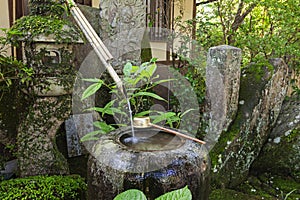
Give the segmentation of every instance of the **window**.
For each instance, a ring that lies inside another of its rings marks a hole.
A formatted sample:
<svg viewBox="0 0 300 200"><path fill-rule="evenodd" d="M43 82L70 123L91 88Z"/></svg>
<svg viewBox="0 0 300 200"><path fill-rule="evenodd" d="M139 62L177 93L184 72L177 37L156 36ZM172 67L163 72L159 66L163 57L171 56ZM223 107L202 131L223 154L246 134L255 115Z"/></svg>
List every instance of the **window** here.
<svg viewBox="0 0 300 200"><path fill-rule="evenodd" d="M150 40L153 41L162 41L166 40L170 28L171 20L170 14L171 12L171 0L146 0L147 14L147 25L150 29Z"/></svg>

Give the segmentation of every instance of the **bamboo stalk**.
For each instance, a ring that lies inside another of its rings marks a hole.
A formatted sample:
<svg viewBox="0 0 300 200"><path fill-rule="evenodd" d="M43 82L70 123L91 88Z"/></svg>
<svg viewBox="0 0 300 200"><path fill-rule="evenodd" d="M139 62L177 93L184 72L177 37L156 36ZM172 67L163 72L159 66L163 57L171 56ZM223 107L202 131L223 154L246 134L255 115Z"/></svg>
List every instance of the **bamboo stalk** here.
<svg viewBox="0 0 300 200"><path fill-rule="evenodd" d="M122 82L120 78L111 65L110 62L113 58L109 51L105 46L95 31L89 23L81 11L77 6L73 0L67 0L67 2L70 8L71 13L77 23L85 36L95 51L97 55L106 68L116 84L118 88L122 93L126 97Z"/></svg>
<svg viewBox="0 0 300 200"><path fill-rule="evenodd" d="M95 31L91 26L84 15L83 14L80 9L76 6L73 10L76 17L78 17L80 23L82 23L83 28L88 31L89 36L93 42L94 43L100 46L99 50L101 50L102 56L106 59L104 60L109 61L113 59L113 57L103 43Z"/></svg>

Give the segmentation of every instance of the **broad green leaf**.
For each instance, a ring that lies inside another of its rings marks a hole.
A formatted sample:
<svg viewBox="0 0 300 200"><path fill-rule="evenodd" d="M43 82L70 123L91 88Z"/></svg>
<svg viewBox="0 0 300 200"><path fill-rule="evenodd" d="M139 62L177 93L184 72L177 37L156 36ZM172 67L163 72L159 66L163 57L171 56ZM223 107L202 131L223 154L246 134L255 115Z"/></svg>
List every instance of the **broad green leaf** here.
<svg viewBox="0 0 300 200"><path fill-rule="evenodd" d="M192 200L192 196L191 192L188 188L187 186L181 189L169 192L155 199L156 200Z"/></svg>
<svg viewBox="0 0 300 200"><path fill-rule="evenodd" d="M157 65L154 63L148 66L147 67L147 71L149 75L149 77L153 76L153 75L157 68Z"/></svg>
<svg viewBox="0 0 300 200"><path fill-rule="evenodd" d="M144 71L141 71L140 75L140 79L147 78L145 79L150 79L151 75L152 76L147 70L142 70Z"/></svg>
<svg viewBox="0 0 300 200"><path fill-rule="evenodd" d="M159 59L157 58L151 58L150 62L153 63L154 63Z"/></svg>
<svg viewBox="0 0 300 200"><path fill-rule="evenodd" d="M121 193L114 198L114 200L147 200L146 196L143 193L143 192L136 189L131 189Z"/></svg>
<svg viewBox="0 0 300 200"><path fill-rule="evenodd" d="M139 70L139 66L132 66L131 73L134 73L138 71Z"/></svg>
<svg viewBox="0 0 300 200"><path fill-rule="evenodd" d="M132 98L140 96L148 96L154 98L158 100L167 101L158 95L150 92L139 92L134 94L133 93Z"/></svg>
<svg viewBox="0 0 300 200"><path fill-rule="evenodd" d="M99 82L95 83L91 85L83 92L81 100L83 100L94 94L101 88L102 84L102 82Z"/></svg>
<svg viewBox="0 0 300 200"><path fill-rule="evenodd" d="M130 76L132 68L132 64L129 62L127 62L124 67L123 70L124 75L128 77L129 76Z"/></svg>

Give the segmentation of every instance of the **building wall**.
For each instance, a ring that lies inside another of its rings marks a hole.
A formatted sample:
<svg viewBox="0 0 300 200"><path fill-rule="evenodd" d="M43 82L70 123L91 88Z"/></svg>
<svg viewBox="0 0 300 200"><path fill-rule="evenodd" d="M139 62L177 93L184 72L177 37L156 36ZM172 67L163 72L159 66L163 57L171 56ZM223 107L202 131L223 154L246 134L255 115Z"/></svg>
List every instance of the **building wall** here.
<svg viewBox="0 0 300 200"><path fill-rule="evenodd" d="M182 21L185 21L189 19L193 19L194 15L194 0L174 0L174 18L178 17L180 15L181 9L183 12L183 16ZM152 56L159 59L157 60L159 61L163 61L167 60L167 46L166 42L155 42L151 41L150 43L152 50ZM181 44L177 42L176 42L174 42L174 46L176 47L177 46Z"/></svg>
<svg viewBox="0 0 300 200"><path fill-rule="evenodd" d="M92 7L99 8L100 0L92 0Z"/></svg>
<svg viewBox="0 0 300 200"><path fill-rule="evenodd" d="M0 28L9 28L9 16L8 1L6 0L1 3L0 10ZM7 51L7 55L11 55L11 52L9 47L6 49L8 49ZM4 36L4 33L1 31L0 30L0 35L3 36Z"/></svg>
<svg viewBox="0 0 300 200"><path fill-rule="evenodd" d="M180 10L183 9L183 20L192 19L193 17L193 9L194 1L192 0L174 0L174 15L175 17L179 15L180 14ZM152 55L160 60L167 60L167 46L166 42L151 42L150 44L152 48ZM8 1L6 0L7 1L3 1L0 7L0 27L3 28L9 28L9 16ZM92 6L99 9L99 5L101 0L92 0ZM11 53L9 47L8 54L10 55ZM0 34L3 35L2 31ZM15 10L15 8L12 9Z"/></svg>

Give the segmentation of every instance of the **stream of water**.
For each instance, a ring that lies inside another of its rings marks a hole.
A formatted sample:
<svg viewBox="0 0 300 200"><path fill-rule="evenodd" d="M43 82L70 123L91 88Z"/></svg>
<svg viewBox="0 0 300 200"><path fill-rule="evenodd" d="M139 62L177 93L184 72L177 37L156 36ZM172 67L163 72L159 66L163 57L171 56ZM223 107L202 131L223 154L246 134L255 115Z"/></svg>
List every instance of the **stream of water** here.
<svg viewBox="0 0 300 200"><path fill-rule="evenodd" d="M132 111L130 102L128 98L126 98L127 103L129 112L130 121L132 136L132 143L136 143L137 141L137 139L136 139L134 130L133 121Z"/></svg>

